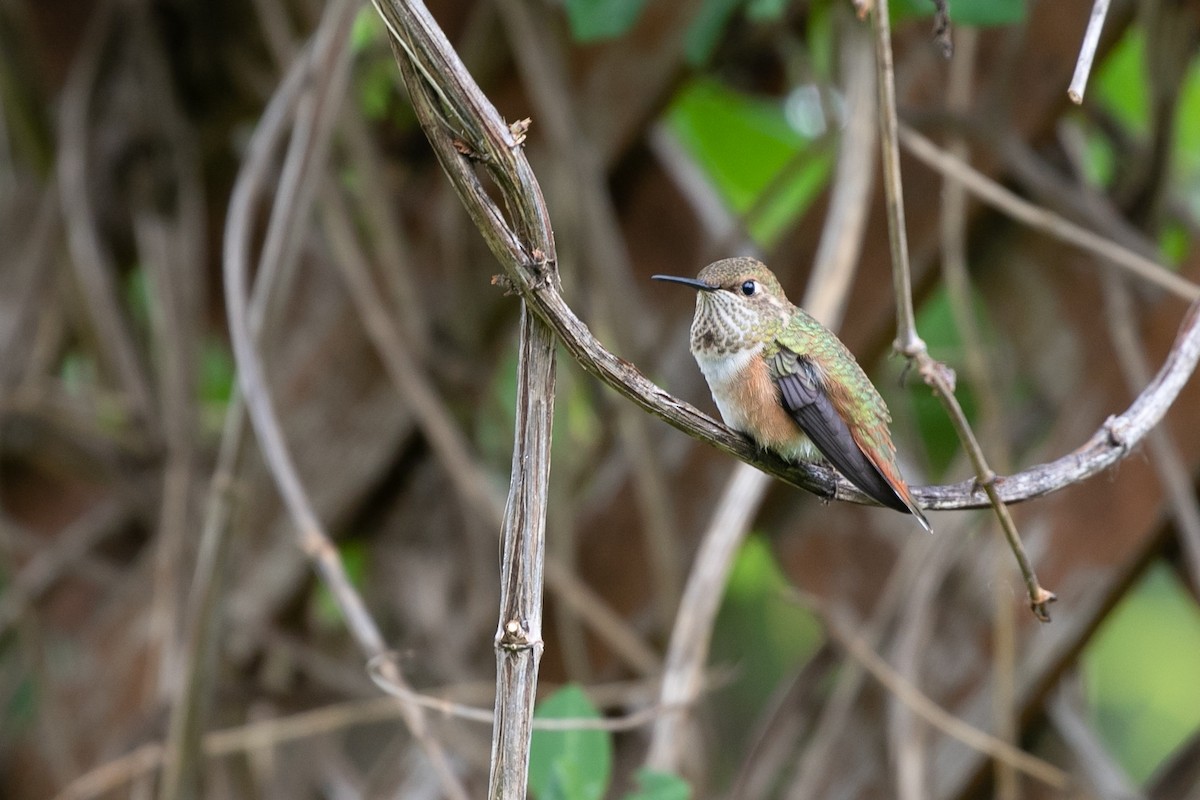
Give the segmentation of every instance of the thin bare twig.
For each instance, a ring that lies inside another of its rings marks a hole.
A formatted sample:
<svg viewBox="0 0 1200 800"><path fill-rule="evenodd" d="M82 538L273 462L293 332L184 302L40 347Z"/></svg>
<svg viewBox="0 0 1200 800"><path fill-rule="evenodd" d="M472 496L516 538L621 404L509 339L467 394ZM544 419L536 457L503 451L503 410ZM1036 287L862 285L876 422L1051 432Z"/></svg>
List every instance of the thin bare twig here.
<svg viewBox="0 0 1200 800"><path fill-rule="evenodd" d="M1193 372L1200 357L1200 301L1196 301L1186 312L1170 351L1155 377L1129 407L1121 414L1112 416L1080 447L1054 461L1033 467L1015 475L995 480L999 494L1007 502L1045 494L1034 487L1052 485L1050 491L1078 482L1102 471L1128 454L1163 417ZM975 497L983 491L976 486L967 487L968 483L942 487L925 487L917 492L923 499L932 494L953 497L960 489ZM967 505L956 504L951 507L963 508Z"/></svg>
<svg viewBox="0 0 1200 800"><path fill-rule="evenodd" d="M923 379L934 391L943 405L976 472L976 482L986 493L995 511L1003 532L1016 560L1026 587L1031 610L1041 622L1050 622L1048 604L1057 599L1055 595L1041 586L1026 553L1009 511L996 486L997 477L988 464L981 447L954 393L953 373L922 350L916 357L917 368Z"/></svg>
<svg viewBox="0 0 1200 800"><path fill-rule="evenodd" d="M55 585L66 570L83 559L89 552L106 538L120 531L130 518L130 510L123 503L111 498L98 504L77 520L66 527L57 535L54 546L39 550L20 571L6 581L5 589L0 598L0 635L4 635L28 608Z"/></svg>
<svg viewBox="0 0 1200 800"><path fill-rule="evenodd" d="M1095 0L1089 19L1073 76L1068 89L1068 98L1077 105L1082 103L1088 79L1093 63L1101 32L1107 13L1109 5L1109 0Z"/></svg>
<svg viewBox="0 0 1200 800"><path fill-rule="evenodd" d="M879 98L877 115L880 129L881 158L886 205L897 321L897 334L894 347L897 352L911 358L926 348L916 329L905 219L902 183L897 138L897 123L894 74L889 15L887 3L876 4L872 17L875 49L876 86Z"/></svg>
<svg viewBox="0 0 1200 800"><path fill-rule="evenodd" d="M351 218L337 187L327 184L322 199L320 215L326 235L337 254L335 261L370 340L379 354L393 385L434 450L447 476L466 505L489 524L498 523L503 517L503 501L493 478L472 454L467 440L458 429L432 384L422 371L418 359L372 278L367 257L356 238Z"/></svg>
<svg viewBox="0 0 1200 800"><path fill-rule="evenodd" d="M996 759L1004 761L1023 773L1059 790L1067 790L1072 783L1069 775L1057 767L974 727L951 714L905 680L881 657L865 643L862 637L848 630L842 621L817 599L793 593L798 602L821 615L826 623L826 628L837 641L891 693L933 726L967 745Z"/></svg>
<svg viewBox="0 0 1200 800"><path fill-rule="evenodd" d="M900 125L900 139L910 154L948 178L954 178L980 199L1016 220L1070 243L1115 265L1188 301L1200 299L1200 286L1154 261L1112 240L1087 229L1049 210L1029 202L936 145L909 126Z"/></svg>
<svg viewBox="0 0 1200 800"><path fill-rule="evenodd" d="M282 717L262 720L205 734L202 741L202 755L208 759L278 747L292 742L338 732L356 726L392 721L404 715L404 706L415 704L442 715L470 722L491 724L494 718L491 710L467 705L441 697L403 689L381 676L380 662L373 662L370 673L389 696L339 703ZM87 800L121 788L163 766L168 750L158 743L149 743L105 763L72 780L54 800ZM663 710L657 706L615 717L540 719L533 722L536 730L598 730L612 732L635 730L654 720ZM718 673L710 677L708 688L720 686L727 678ZM589 697L605 691L605 687L588 688ZM385 654L380 660L389 660L391 654Z"/></svg>
<svg viewBox="0 0 1200 800"><path fill-rule="evenodd" d="M155 343L153 363L159 374L160 415L166 452L154 566L153 602L149 611L149 626L157 660L157 691L167 703L177 696L180 676L189 670L180 663L183 658L181 587L194 515L197 417L194 403L200 308L204 305L202 269L206 258L206 208L198 155L191 129L183 118L174 88L169 81L171 71L158 28L153 23L148 5L131 6L131 20L123 27L131 50L137 53L133 66L142 88L141 102L154 112L142 112L161 126L158 135L170 145L167 178L174 192L170 212L159 210L154 190L167 182L149 174L134 183L133 231L141 265L154 299L148 306Z"/></svg>
<svg viewBox="0 0 1200 800"><path fill-rule="evenodd" d="M240 392L234 387L227 407L216 462L208 489L195 567L185 608L181 665L176 694L172 704L165 748L165 770L160 785L161 799L182 798L195 790L199 777L203 712L210 691L225 561L233 511L232 486L247 450L245 406ZM292 66L263 111L253 139L261 146L250 148L265 160L273 153L284 132L284 126L294 110L311 66L310 55L307 51ZM267 302L281 271L267 266L259 272L248 311L250 332L257 342L266 324Z"/></svg>
<svg viewBox="0 0 1200 800"><path fill-rule="evenodd" d="M1178 450L1162 426L1149 432L1148 441L1151 456L1162 481L1176 525L1184 556L1185 574L1194 587L1200 587L1200 507L1194 495L1191 477ZM1103 289L1108 330L1122 375L1131 392L1150 381L1150 369L1137 333L1137 317L1131 290L1124 277L1112 271L1105 271ZM1104 218L1117 215L1118 211L1108 198L1082 188L1077 202L1100 223ZM1065 150L1075 167L1076 174L1081 171L1083 156L1080 137L1071 135L1073 128L1065 128L1063 140ZM1132 246L1152 253L1155 248L1140 231L1130 230L1120 235Z"/></svg>
<svg viewBox="0 0 1200 800"><path fill-rule="evenodd" d="M635 712L614 717L594 718L568 718L536 719L531 722L533 730L598 730L616 732L636 729L655 721L666 712L679 711L677 707L665 706L660 703L652 705ZM377 658L370 673L377 685L390 694L446 716L473 722L492 724L496 721L492 710L475 706L471 706L397 686L380 677L377 667L380 662ZM701 692L710 690L723 682L721 676L710 675L706 675ZM390 653L382 658L391 658Z"/></svg>
<svg viewBox="0 0 1200 800"><path fill-rule="evenodd" d="M879 112L883 158L884 181L897 310L897 333L895 348L917 366L919 373L941 401L975 469L977 486L982 487L994 509L1026 584L1032 610L1039 620L1049 622L1047 604L1056 599L1054 594L1041 587L1028 560L1011 516L996 486L997 477L989 465L969 423L954 394L954 372L930 357L925 344L916 331L904 213L903 187L900 171L898 132L887 3L879 3L873 16L876 47L876 64L880 101Z"/></svg>
<svg viewBox="0 0 1200 800"><path fill-rule="evenodd" d="M998 381L999 371L975 318L971 279L967 266L967 208L965 188L957 178L945 174L943 179L941 221L942 275L954 323L963 342L964 359L968 380L978 396L983 440L999 469L1008 470L1010 462ZM1015 618L1007 579L1007 563L995 558L993 588L992 662L995 678L992 699L994 726L998 737L1011 743L1015 741L1017 725L1014 712L1015 672ZM979 31L968 27L961 32L957 57L951 65L947 99L948 108L953 114L966 114L970 109ZM1017 800L1019 787L1016 771L999 761L994 772L997 800ZM969 149L962 136L953 136L947 144L947 152L965 165L969 163ZM923 796L924 791L912 796Z"/></svg>
<svg viewBox="0 0 1200 800"><path fill-rule="evenodd" d="M600 154L581 125L565 80L561 54L555 52L554 37L541 12L522 0L509 0L498 5L517 66L535 104L537 116L548 132L548 138L570 188L559 196L568 201L578 221L579 243L575 251L591 279L594 326L622 352L638 352L637 330L616 320L641 317L628 306L639 301L631 286L633 270L607 183ZM627 404L615 403L616 432L633 473L632 483L652 575L653 596L660 628L665 630L674 614L683 585L676 519L663 469L646 416ZM525 44L536 40L543 44L535 49Z"/></svg>
<svg viewBox="0 0 1200 800"><path fill-rule="evenodd" d="M814 726L807 745L797 762L789 786L782 796L790 800L802 800L822 796L823 783L827 770L837 762L838 749L843 733L850 722L851 712L865 681L865 670L857 660L847 659L838 673L836 682ZM893 624L906 596L910 593L920 574L925 569L941 538L952 540L953 530L945 537L911 537L902 551L899 561L889 574L875 601L870 617L858 630L870 650L878 649L889 626ZM963 520L953 520L952 524L963 526Z"/></svg>
<svg viewBox="0 0 1200 800"><path fill-rule="evenodd" d="M352 587L336 557L336 549L326 536L296 471L273 409L268 388L250 329L246 290L253 204L268 162L260 153L265 143L258 138L252 145L232 195L227 218L224 260L224 274L230 330L240 384L265 458L269 463L287 507L295 522L302 546L331 584L331 589L345 605L352 632L364 650L372 655L384 651L383 640ZM339 38L323 25L317 32L324 40L325 49L312 57L322 61L330 56L329 49ZM343 18L350 3L340 0L330 6L329 15L340 8ZM264 251L263 262L282 260L278 251ZM289 219L276 227L288 231L295 223Z"/></svg>
<svg viewBox="0 0 1200 800"><path fill-rule="evenodd" d="M935 613L939 608L938 595L959 554L969 540L961 535L961 529L970 525L970 519L954 519L956 531L944 531L939 528L940 535L925 551L920 570L904 593L903 602L897 618L892 652L898 674L908 683L917 688L922 685L922 671L926 664L925 656L934 640L933 636ZM897 697L889 695L889 735L896 778L896 800L920 800L931 795L928 778L928 729L915 716L910 708ZM961 43L972 34L968 30L960 38L959 57L967 48Z"/></svg>
<svg viewBox="0 0 1200 800"><path fill-rule="evenodd" d="M455 424L433 386L422 371L404 336L375 289L365 255L357 242L348 214L335 188L328 188L322 204L322 217L331 245L341 253L336 261L348 286L353 302L358 307L366 331L379 353L390 379L421 428L463 502L486 524L503 527L504 501L492 477L473 455L468 440ZM597 594L592 592L565 566L548 559L545 576L548 586L567 608L584 620L611 649L645 675L658 670L658 658Z"/></svg>
<svg viewBox="0 0 1200 800"><path fill-rule="evenodd" d="M155 419L150 389L133 338L121 309L113 278L115 271L111 257L101 239L89 189L89 138L92 93L99 75L104 47L116 26L119 4L110 0L98 3L88 25L88 29L76 63L70 73L62 94L62 116L59 128L57 182L75 277L85 298L84 309L95 332L98 353L113 371L126 395L123 400L134 414L149 422Z"/></svg>
<svg viewBox="0 0 1200 800"><path fill-rule="evenodd" d="M247 302L247 276L254 201L268 161L260 152L269 142L255 140L232 193L226 224L224 272L230 331L242 391L261 449L297 529L300 546L310 559L343 613L347 627L368 659L387 651L381 633L350 580L336 548L323 529L300 480L280 428L251 331ZM314 64L325 64L329 73L320 84L326 91L314 97L315 114L342 97L340 91L328 91L344 81L347 62L344 56L348 30L357 8L347 0L338 0L327 7L326 18L330 23L319 28L313 54ZM427 732L423 712L417 707L408 707L404 719L437 770L446 793L463 799L467 795L447 762L440 745ZM309 210L304 195L286 206L273 230L293 230L299 209ZM294 257L294 248L282 245L271 248L272 237L268 235L262 258L279 263ZM310 150L309 172L318 171L323 158ZM400 683L400 674L391 677ZM327 110L324 118L333 120ZM313 186L311 178L303 184Z"/></svg>

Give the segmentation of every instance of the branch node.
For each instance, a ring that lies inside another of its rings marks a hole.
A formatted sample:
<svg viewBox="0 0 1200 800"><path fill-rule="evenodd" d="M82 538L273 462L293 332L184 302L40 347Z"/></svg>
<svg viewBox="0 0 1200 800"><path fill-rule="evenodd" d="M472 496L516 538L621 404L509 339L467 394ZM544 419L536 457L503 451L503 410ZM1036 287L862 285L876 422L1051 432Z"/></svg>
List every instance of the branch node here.
<svg viewBox="0 0 1200 800"><path fill-rule="evenodd" d="M986 493L988 488L995 487L997 480L997 474L989 468L981 474L976 476L973 480L973 494L982 491Z"/></svg>
<svg viewBox="0 0 1200 800"><path fill-rule="evenodd" d="M496 646L509 651L521 651L533 649L537 643L530 635L526 627L519 620L511 619L504 624L501 634L497 637Z"/></svg>
<svg viewBox="0 0 1200 800"><path fill-rule="evenodd" d="M555 268L555 261L547 256L545 252L540 248L535 247L532 252L532 262L526 265L527 269L537 278L534 289L542 289L548 287Z"/></svg>
<svg viewBox="0 0 1200 800"><path fill-rule="evenodd" d="M918 371L925 383L936 391L952 394L956 391L957 385L956 371L943 362L933 359L923 350L916 356Z"/></svg>
<svg viewBox="0 0 1200 800"><path fill-rule="evenodd" d="M486 163L491 160L488 154L477 149L470 143L460 136L454 136L451 140L452 147L461 155L473 162Z"/></svg>
<svg viewBox="0 0 1200 800"><path fill-rule="evenodd" d="M1103 427L1107 435L1109 444L1120 449L1124 453L1129 450L1128 439L1123 422L1115 416L1109 416L1105 421Z"/></svg>
<svg viewBox="0 0 1200 800"><path fill-rule="evenodd" d="M1048 610L1048 604L1054 602L1058 599L1056 594L1038 585L1031 596L1030 605L1032 611L1039 622L1045 623L1049 623L1051 620Z"/></svg>
<svg viewBox="0 0 1200 800"><path fill-rule="evenodd" d="M526 135L531 125L531 118L526 118L515 121L509 125L509 130L514 139L512 147L517 148L522 146L526 139Z"/></svg>
<svg viewBox="0 0 1200 800"><path fill-rule="evenodd" d="M501 287L503 291L504 296L511 296L518 295L519 291L511 278L505 274L495 274L490 278L491 285Z"/></svg>

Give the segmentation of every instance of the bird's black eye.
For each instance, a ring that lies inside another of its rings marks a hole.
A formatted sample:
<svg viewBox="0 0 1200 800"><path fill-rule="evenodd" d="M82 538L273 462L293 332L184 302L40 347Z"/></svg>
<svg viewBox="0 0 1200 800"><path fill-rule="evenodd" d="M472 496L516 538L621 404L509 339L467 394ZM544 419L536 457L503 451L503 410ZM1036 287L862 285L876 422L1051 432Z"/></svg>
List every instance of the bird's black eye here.
<svg viewBox="0 0 1200 800"><path fill-rule="evenodd" d="M757 285L755 281L752 280L748 280L742 283L740 288L743 295L748 296L754 295L757 289Z"/></svg>

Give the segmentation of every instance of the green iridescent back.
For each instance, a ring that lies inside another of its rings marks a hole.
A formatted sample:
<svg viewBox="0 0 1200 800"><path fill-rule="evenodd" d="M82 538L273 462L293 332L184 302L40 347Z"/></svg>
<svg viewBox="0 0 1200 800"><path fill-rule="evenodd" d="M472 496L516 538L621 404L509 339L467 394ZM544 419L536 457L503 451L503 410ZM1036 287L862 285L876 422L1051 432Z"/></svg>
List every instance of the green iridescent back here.
<svg viewBox="0 0 1200 800"><path fill-rule="evenodd" d="M893 461L895 452L888 426L891 420L886 404L849 349L829 330L805 311L793 306L794 312L790 320L764 350L764 355L776 369L783 368L789 373L795 369L795 359L789 356L788 352L807 359L827 377L822 380L826 391L841 415L863 439L862 444L878 453L886 453L889 461Z"/></svg>

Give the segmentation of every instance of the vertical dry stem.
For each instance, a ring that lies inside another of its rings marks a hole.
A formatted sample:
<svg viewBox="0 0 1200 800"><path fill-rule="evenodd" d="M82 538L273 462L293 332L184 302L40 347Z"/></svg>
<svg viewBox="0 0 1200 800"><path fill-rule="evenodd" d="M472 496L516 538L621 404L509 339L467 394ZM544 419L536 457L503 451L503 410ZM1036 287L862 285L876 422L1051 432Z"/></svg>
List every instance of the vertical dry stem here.
<svg viewBox="0 0 1200 800"><path fill-rule="evenodd" d="M511 277L527 278L526 270L537 275L536 287L523 303L515 440L510 491L503 526L500 623L496 639L498 672L489 797L524 798L538 663L541 652L541 609L550 436L554 382L554 338L548 325L534 317L528 301L544 290L558 291L557 264L550 222L541 190L520 145L524 135L509 128L472 78L420 0L373 0L383 18L415 112L443 168L488 245ZM487 169L504 197L506 215L488 195L475 171L475 162Z"/></svg>
<svg viewBox="0 0 1200 800"><path fill-rule="evenodd" d="M955 396L953 372L930 357L925 344L916 331L909 258L905 228L903 193L899 159L898 133L890 29L886 2L876 4L873 16L876 45L876 65L879 88L882 160L897 312L896 349L915 363L922 377L942 403L975 469L977 486L985 492L1016 559L1028 592L1031 610L1040 621L1049 622L1048 604L1057 598L1054 594L1041 587L1030 564L1010 513L996 486L997 477L989 465L970 425Z"/></svg>
<svg viewBox="0 0 1200 800"><path fill-rule="evenodd" d="M495 642L497 665L497 683L489 791L490 798L524 798L527 782L529 749L539 661L543 650L542 627L543 569L555 379L555 340L552 331L522 303L512 475L503 528L500 617Z"/></svg>

